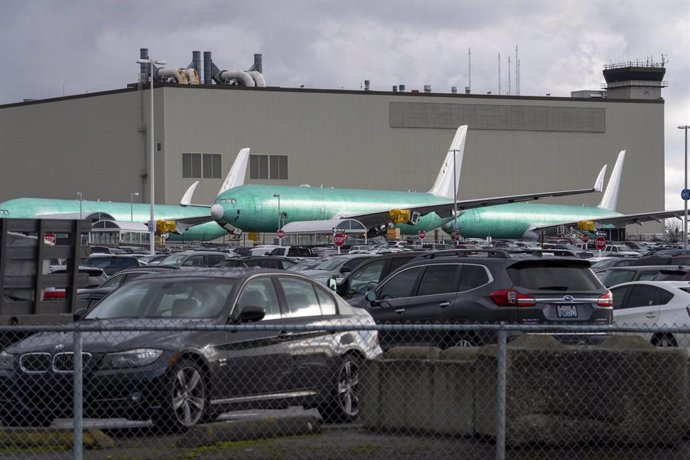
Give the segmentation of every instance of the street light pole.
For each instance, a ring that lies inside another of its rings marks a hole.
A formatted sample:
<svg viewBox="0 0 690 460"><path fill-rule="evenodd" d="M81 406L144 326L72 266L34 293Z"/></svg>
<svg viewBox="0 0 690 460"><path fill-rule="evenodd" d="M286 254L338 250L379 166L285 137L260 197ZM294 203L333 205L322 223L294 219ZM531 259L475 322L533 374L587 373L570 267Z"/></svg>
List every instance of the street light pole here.
<svg viewBox="0 0 690 460"><path fill-rule="evenodd" d="M688 240L688 230L687 226L688 220L688 197L686 196L688 188L688 130L690 127L690 125L686 125L682 126L678 126L678 129L683 129L685 132L685 143L684 156L685 160L684 165L684 189L682 194L684 202L684 210L683 233L683 248L687 250Z"/></svg>
<svg viewBox="0 0 690 460"><path fill-rule="evenodd" d="M149 149L149 172L150 198L150 216L149 225L150 247L150 254L155 255L155 203L154 158L154 77L153 73L154 67L154 63L160 65L165 64L165 61L156 60L150 59L140 59L136 62L149 64L150 92L150 117L148 133L150 142Z"/></svg>
<svg viewBox="0 0 690 460"><path fill-rule="evenodd" d="M130 195L130 206L131 222L133 222L133 197L136 196L138 197L139 196L139 192L131 192Z"/></svg>
<svg viewBox="0 0 690 460"><path fill-rule="evenodd" d="M454 155L453 168L454 166L453 174L454 182L453 186L454 190L454 207L453 230L454 230L453 234L454 248L457 244L459 238L455 236L458 235L457 220L457 180L456 176L457 172L457 164L456 166L457 158L457 149L453 150Z"/></svg>
<svg viewBox="0 0 690 460"><path fill-rule="evenodd" d="M281 229L282 227L282 216L281 209L280 194L276 193L272 195L274 196L273 197L277 198L278 202L278 227L277 231ZM282 239L278 237L279 245L280 246L282 246Z"/></svg>
<svg viewBox="0 0 690 460"><path fill-rule="evenodd" d="M80 220L83 219L82 214L82 205L83 197L82 192L77 192L77 194L79 198L80 219Z"/></svg>

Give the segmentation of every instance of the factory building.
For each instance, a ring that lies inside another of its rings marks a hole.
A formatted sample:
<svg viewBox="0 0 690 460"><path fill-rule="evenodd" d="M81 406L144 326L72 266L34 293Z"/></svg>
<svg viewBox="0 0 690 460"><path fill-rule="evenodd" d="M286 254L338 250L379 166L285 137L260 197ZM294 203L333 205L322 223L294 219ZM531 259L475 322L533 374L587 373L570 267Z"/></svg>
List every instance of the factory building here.
<svg viewBox="0 0 690 460"><path fill-rule="evenodd" d="M76 198L79 191L88 200L148 202L151 95L148 69L155 68L153 93L155 197L158 203L176 204L193 181L201 181L192 202L208 205L214 198L240 148L252 148L247 183L426 191L433 183L457 127L466 123L469 127L459 189L461 199L591 187L603 163L609 163L609 174L620 149L627 150L618 205L620 213L664 210L664 101L661 96L665 66L652 63L615 65L605 68L606 90L577 90L569 97L474 94L468 89L464 92L394 87L392 91L370 91L368 83L359 91L276 87L263 74L260 54L248 71L220 71L205 52L203 70L199 52L193 53L193 65L185 69L158 69L146 63L147 53L142 48L138 82L110 91L0 105L0 144L3 166L0 170L0 201L19 197ZM602 197L598 193L550 200L558 203L596 205ZM652 223L628 232L647 233L663 231L661 224Z"/></svg>

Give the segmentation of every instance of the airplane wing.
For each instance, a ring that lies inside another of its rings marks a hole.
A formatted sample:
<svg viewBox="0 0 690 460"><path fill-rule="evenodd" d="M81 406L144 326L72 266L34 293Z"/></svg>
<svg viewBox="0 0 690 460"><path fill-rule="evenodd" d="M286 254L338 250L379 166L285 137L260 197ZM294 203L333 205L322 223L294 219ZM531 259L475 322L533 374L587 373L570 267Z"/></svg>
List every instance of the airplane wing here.
<svg viewBox="0 0 690 460"><path fill-rule="evenodd" d="M596 184L593 188L538 193L487 198L468 200L457 200L457 207L458 211L481 207L518 202L531 201L549 197L555 197L589 193L601 191L601 186ZM337 217L345 219L355 219L359 221L368 228L380 225L384 225L390 222L390 213L391 209L388 209L371 213L343 215ZM439 204L406 207L406 209L421 216L434 212L444 218L451 217L456 205L452 201Z"/></svg>
<svg viewBox="0 0 690 460"><path fill-rule="evenodd" d="M578 222L590 220L598 224L610 224L618 226L633 224L638 224L643 225L644 223L653 221L660 222L665 219L672 218L676 218L683 219L684 215L684 210L675 210L671 211L664 211L648 212L632 214L621 214L609 217L593 217L589 219L585 218L570 222L562 222L558 224L554 224L539 226L534 226L530 228L531 231L538 232L557 228L561 226L576 226Z"/></svg>

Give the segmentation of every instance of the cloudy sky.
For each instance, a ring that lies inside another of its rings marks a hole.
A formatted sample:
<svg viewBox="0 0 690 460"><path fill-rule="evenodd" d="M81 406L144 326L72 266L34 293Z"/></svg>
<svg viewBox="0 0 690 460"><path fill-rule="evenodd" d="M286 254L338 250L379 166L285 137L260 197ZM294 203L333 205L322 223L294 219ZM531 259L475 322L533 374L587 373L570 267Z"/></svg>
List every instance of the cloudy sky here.
<svg viewBox="0 0 690 460"><path fill-rule="evenodd" d="M501 94L515 94L515 46L519 47L521 95L569 96L573 89L601 89L603 65L633 60L666 61L668 87L661 91L665 99L666 207L673 210L684 207L679 195L683 187L684 133L676 126L690 124L690 0L515 0L511 1L469 0L284 0L238 1L203 0L181 1L141 0L0 0L0 59L5 67L0 82L0 104L18 102L25 98L45 98L121 88L137 79L139 48L149 48L151 57L168 61L169 66L184 67L191 61L192 50L212 51L214 62L226 69L248 69L253 63L253 53L262 53L266 82L272 86L359 89L367 78L373 90L390 90L392 85L403 83L410 89L431 85L434 91L448 91L455 85L461 92L469 83L468 52L471 48L471 84L473 93L499 92L498 54L501 54ZM511 71L509 84L508 57Z"/></svg>

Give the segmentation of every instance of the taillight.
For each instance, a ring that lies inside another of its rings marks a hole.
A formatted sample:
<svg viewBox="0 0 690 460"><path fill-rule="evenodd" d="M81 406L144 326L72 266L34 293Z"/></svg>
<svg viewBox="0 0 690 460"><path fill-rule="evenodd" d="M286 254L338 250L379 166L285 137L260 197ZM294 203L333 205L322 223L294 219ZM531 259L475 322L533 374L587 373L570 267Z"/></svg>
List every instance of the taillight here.
<svg viewBox="0 0 690 460"><path fill-rule="evenodd" d="M52 291L45 291L43 294L43 299L45 300L56 299L60 299L65 298L66 295L65 290L56 290Z"/></svg>
<svg viewBox="0 0 690 460"><path fill-rule="evenodd" d="M613 296L611 292L607 290L606 293L600 296L597 301L597 305L601 307L612 307L613 305Z"/></svg>
<svg viewBox="0 0 690 460"><path fill-rule="evenodd" d="M514 306L527 307L536 305L536 300L535 298L518 292L514 290L507 289L503 289L492 292L490 296L496 305L501 306Z"/></svg>

